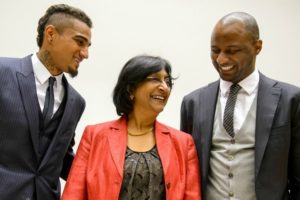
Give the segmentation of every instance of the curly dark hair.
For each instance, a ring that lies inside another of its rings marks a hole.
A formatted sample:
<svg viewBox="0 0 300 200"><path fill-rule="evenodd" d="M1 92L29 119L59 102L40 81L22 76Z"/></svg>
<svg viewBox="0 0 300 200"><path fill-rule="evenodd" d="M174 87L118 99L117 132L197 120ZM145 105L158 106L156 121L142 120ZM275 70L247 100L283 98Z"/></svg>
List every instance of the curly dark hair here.
<svg viewBox="0 0 300 200"><path fill-rule="evenodd" d="M72 23L69 21L75 18L85 23L88 27L92 28L92 22L90 18L81 10L77 8L64 4L56 4L58 5L53 5L47 9L45 15L40 18L38 23L37 32L38 32L37 39L37 43L39 47L41 47L43 42L44 34L44 32L46 25L51 24L55 25L58 30L59 31L60 31L68 25Z"/></svg>
<svg viewBox="0 0 300 200"><path fill-rule="evenodd" d="M171 74L172 70L170 63L166 60L160 57L156 57L147 55L140 55L130 59L124 66L121 71L119 75L118 80L113 91L113 101L116 108L116 111L119 116L123 115L128 116L133 109L133 101L130 97L131 93L136 89L138 85L146 79L146 77L163 69L166 71L170 79L170 88L172 88L174 78L173 78Z"/></svg>

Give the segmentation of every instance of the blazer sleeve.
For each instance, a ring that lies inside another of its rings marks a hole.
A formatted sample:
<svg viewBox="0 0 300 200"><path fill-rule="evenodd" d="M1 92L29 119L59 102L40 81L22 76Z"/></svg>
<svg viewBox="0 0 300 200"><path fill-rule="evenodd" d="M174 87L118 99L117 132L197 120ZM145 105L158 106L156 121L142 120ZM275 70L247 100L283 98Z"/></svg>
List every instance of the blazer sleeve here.
<svg viewBox="0 0 300 200"><path fill-rule="evenodd" d="M182 101L181 105L180 122L180 130L187 133L191 134L192 132L192 121L193 120L189 119L188 114L189 113L188 110L189 109L188 105L188 101L187 96L185 96Z"/></svg>
<svg viewBox="0 0 300 200"><path fill-rule="evenodd" d="M91 137L92 132L91 128L87 125L84 132L81 140L74 160L71 169L69 176L66 183L62 197L62 200L87 200L87 190L86 181L88 162L91 147L92 135Z"/></svg>
<svg viewBox="0 0 300 200"><path fill-rule="evenodd" d="M68 145L68 149L63 161L63 165L62 170L60 176L62 179L67 180L68 175L74 159L74 156L73 147L75 143L75 142L74 138L75 134L74 132L73 137L69 146Z"/></svg>
<svg viewBox="0 0 300 200"><path fill-rule="evenodd" d="M289 166L290 164L289 179L289 186L291 198L292 199L296 200L300 200L300 93L298 93L298 95L295 101L294 105L292 109L293 114L291 125L291 132L292 136L291 141L290 160Z"/></svg>
<svg viewBox="0 0 300 200"><path fill-rule="evenodd" d="M69 145L66 153L64 157L62 170L60 176L62 179L67 180L70 170L71 167L74 159L74 154L73 147L75 144L75 133L74 131L73 136ZM85 101L82 99L78 105L80 105L79 108L81 108L78 115L75 128L73 129L75 129L84 111L85 107ZM81 99L80 97L79 101Z"/></svg>
<svg viewBox="0 0 300 200"><path fill-rule="evenodd" d="M199 164L197 155L195 145L191 136L189 136L188 139L188 145L187 150L188 148L187 157L187 178L186 182L184 200L197 200L201 199L201 190L200 179Z"/></svg>

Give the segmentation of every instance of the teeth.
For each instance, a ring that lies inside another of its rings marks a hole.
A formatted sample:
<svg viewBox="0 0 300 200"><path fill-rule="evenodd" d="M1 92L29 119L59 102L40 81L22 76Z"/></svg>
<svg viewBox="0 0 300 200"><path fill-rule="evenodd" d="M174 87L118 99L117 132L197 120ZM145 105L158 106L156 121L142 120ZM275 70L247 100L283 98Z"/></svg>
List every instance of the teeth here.
<svg viewBox="0 0 300 200"><path fill-rule="evenodd" d="M153 98L162 100L166 99L162 96L153 96Z"/></svg>
<svg viewBox="0 0 300 200"><path fill-rule="evenodd" d="M228 70L232 69L233 67L233 65L229 65L231 66L220 66L221 69L225 71Z"/></svg>

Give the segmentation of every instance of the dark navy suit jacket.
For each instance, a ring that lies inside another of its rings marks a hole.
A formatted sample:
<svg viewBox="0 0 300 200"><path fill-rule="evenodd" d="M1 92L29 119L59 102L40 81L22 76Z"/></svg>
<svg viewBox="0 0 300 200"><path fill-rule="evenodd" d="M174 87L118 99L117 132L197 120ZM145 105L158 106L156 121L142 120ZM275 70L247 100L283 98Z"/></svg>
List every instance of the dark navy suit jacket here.
<svg viewBox="0 0 300 200"><path fill-rule="evenodd" d="M60 186L59 177L66 179L74 157L72 147L74 144L75 129L85 107L85 101L68 83L65 77L62 78L66 85L65 92L66 97L65 109L61 121L53 138L44 156L39 159L39 106L36 91L35 79L32 66L31 55L24 58L0 58L0 200L58 200L60 197Z"/></svg>
<svg viewBox="0 0 300 200"><path fill-rule="evenodd" d="M256 195L258 200L285 200L289 199L296 200L300 200L300 88L268 78L260 73L257 101L257 106L255 136L255 187ZM195 141L200 163L203 199L205 199L207 180L209 170L210 152L212 140L213 125L215 112L219 89L219 80L199 89L198 89L184 97L181 109L181 130L192 134Z"/></svg>

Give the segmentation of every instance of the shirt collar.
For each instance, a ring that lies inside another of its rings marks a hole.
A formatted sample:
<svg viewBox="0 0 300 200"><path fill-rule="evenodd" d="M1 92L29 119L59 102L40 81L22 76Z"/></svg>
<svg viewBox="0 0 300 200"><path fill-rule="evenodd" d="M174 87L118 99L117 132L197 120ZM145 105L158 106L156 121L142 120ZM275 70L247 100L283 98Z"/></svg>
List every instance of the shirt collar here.
<svg viewBox="0 0 300 200"><path fill-rule="evenodd" d="M259 79L259 74L257 69L255 69L251 74L238 83L242 88L248 95L252 94L256 89L258 87ZM234 83L227 81L220 79L220 91L222 96L226 96L229 92L230 86Z"/></svg>
<svg viewBox="0 0 300 200"><path fill-rule="evenodd" d="M59 86L62 82L63 73L60 74L56 76L52 76L50 72L47 69L42 63L39 59L36 54L33 54L31 58L33 66L33 70L36 78L40 84L43 84L49 80L47 79L51 76L56 78L57 84L59 84Z"/></svg>

